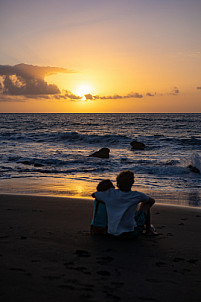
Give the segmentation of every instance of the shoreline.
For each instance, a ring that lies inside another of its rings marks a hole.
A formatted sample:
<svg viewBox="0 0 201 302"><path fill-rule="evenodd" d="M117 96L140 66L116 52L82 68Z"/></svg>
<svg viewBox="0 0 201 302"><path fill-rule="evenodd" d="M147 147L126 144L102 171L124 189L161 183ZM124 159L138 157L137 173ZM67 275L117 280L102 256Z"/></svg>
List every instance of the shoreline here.
<svg viewBox="0 0 201 302"><path fill-rule="evenodd" d="M45 195L35 194L31 194L23 193L25 194L19 193L6 193L0 192L0 199L4 196L20 197L20 196L24 197L48 199L49 198L53 200L53 199L57 199L66 200L66 202L72 202L73 200L78 201L76 200L81 200L92 203L93 205L94 198L92 197L74 196L70 196L52 195ZM195 210L201 211L201 206L195 206L183 204L169 203L168 202L168 201L163 203L161 202L157 202L156 200L155 206L156 206L175 207L180 208L194 209Z"/></svg>
<svg viewBox="0 0 201 302"><path fill-rule="evenodd" d="M93 205L92 199L57 197L0 194L0 265L1 269L0 284L0 296L3 302L9 301L24 302L29 300L34 301L63 302L68 300L73 302L82 301L98 302L105 301L162 301L166 302L191 301L198 302L201 298L201 283L200 279L201 263L200 257L201 251L201 235L200 231L201 219L201 213L198 208L193 208L160 204L155 204L152 210L152 221L160 235L154 237L141 235L137 240L121 240L105 236L91 236L89 230L92 217Z"/></svg>
<svg viewBox="0 0 201 302"><path fill-rule="evenodd" d="M43 196L47 196L67 198L73 198L90 199L92 193L96 191L96 186L99 181L94 181L78 180L72 179L71 181L62 179L56 182L54 181L49 182L49 179L45 181L40 182L38 178L30 181L30 179L13 179L8 182L7 180L0 180L0 194L24 195ZM201 208L201 193L198 189L181 190L176 191L174 190L168 190L152 188L152 189L147 187L138 185L134 185L132 190L140 191L146 194L155 199L157 203L162 204L176 205L183 206Z"/></svg>

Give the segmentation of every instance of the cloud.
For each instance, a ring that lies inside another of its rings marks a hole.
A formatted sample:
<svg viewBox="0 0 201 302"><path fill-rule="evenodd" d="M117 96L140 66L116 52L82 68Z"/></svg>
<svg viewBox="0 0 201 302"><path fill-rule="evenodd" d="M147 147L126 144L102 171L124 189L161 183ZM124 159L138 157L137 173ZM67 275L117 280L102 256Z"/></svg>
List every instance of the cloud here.
<svg viewBox="0 0 201 302"><path fill-rule="evenodd" d="M179 89L176 87L175 86L169 94L170 95L178 95L179 93Z"/></svg>
<svg viewBox="0 0 201 302"><path fill-rule="evenodd" d="M201 90L201 89L200 85L199 87L196 87L196 89Z"/></svg>
<svg viewBox="0 0 201 302"><path fill-rule="evenodd" d="M72 100L78 100L82 99L82 96L80 96L76 95L69 91L65 90L64 91L64 95L60 95L64 97L62 98L68 98Z"/></svg>
<svg viewBox="0 0 201 302"><path fill-rule="evenodd" d="M62 93L56 84L49 84L45 81L45 77L55 74L60 73L71 73L73 72L64 68L45 66L35 66L22 63L17 65L12 66L8 65L0 65L0 94L1 96L0 101L12 100L10 99L15 96L15 101L19 100L21 95L23 100L29 98L33 98L65 100L78 101L83 99L83 97L75 94L68 90L62 90ZM118 94L102 96L101 95L85 94L85 98L87 101L100 100L136 99L142 99L144 95L137 92L132 92L127 94L123 95ZM175 96L179 94L179 89L175 86L171 91L163 94L147 92L145 96L151 97L158 96L173 95ZM201 89L201 87L197 87L197 89Z"/></svg>
<svg viewBox="0 0 201 302"><path fill-rule="evenodd" d="M94 98L95 97L91 94L86 94L84 95L87 101L88 100L93 100Z"/></svg>
<svg viewBox="0 0 201 302"><path fill-rule="evenodd" d="M71 72L64 68L35 66L22 63L14 66L6 65L0 65L0 75L3 79L1 85L1 92L5 95L11 95L15 96L19 95L28 96L43 96L47 95L60 94L59 88L54 84L49 84L43 79L47 76L62 72L63 73Z"/></svg>
<svg viewBox="0 0 201 302"><path fill-rule="evenodd" d="M159 96L161 97L169 95L173 95L175 96L179 94L180 93L179 89L175 86L176 87L173 87L171 91L162 93L157 92L153 93L148 92L147 94L146 92L146 96L150 97Z"/></svg>
<svg viewBox="0 0 201 302"><path fill-rule="evenodd" d="M110 100L121 99L138 98L143 98L143 95L138 93L130 93L126 95L122 95L116 94L112 96L103 96L88 94L85 95L85 98L88 100L95 100L99 99L104 100Z"/></svg>
<svg viewBox="0 0 201 302"><path fill-rule="evenodd" d="M153 94L148 92L147 94L146 92L146 96L155 96L156 94L157 93Z"/></svg>

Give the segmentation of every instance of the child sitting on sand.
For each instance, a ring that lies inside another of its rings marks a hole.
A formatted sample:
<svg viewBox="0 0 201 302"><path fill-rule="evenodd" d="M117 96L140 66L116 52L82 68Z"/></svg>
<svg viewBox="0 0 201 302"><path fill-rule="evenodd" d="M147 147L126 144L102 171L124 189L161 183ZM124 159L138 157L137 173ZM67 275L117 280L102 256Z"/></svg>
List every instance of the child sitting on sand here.
<svg viewBox="0 0 201 302"><path fill-rule="evenodd" d="M144 225L146 225L146 232L156 235L157 234L154 228L150 223L150 210L151 206L155 203L154 199L143 193L136 191L131 191L131 188L134 183L134 173L128 170L119 173L117 177L117 185L118 189L111 188L106 191L98 191L92 195L97 199L100 200L106 204L107 213L108 217L108 233L121 238L129 238L127 239L135 238L144 231ZM138 209L137 208L139 203L141 203Z"/></svg>
<svg viewBox="0 0 201 302"><path fill-rule="evenodd" d="M93 217L91 225L91 230L90 230L92 235L97 234L106 234L107 232L108 221L106 208L105 203L102 202L95 198L94 205ZM108 179L100 182L97 187L97 191L98 191L102 192L112 188L114 188L114 186L110 180Z"/></svg>

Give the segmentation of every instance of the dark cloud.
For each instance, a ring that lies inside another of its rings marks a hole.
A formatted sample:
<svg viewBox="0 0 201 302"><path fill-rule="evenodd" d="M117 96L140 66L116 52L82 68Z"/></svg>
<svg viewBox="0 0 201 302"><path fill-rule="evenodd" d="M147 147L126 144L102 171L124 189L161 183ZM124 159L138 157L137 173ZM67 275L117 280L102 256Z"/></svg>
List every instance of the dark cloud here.
<svg viewBox="0 0 201 302"><path fill-rule="evenodd" d="M175 86L169 94L172 95L178 95L179 93L179 89L176 87Z"/></svg>
<svg viewBox="0 0 201 302"><path fill-rule="evenodd" d="M94 98L95 97L91 94L86 94L84 95L87 100L93 100Z"/></svg>
<svg viewBox="0 0 201 302"><path fill-rule="evenodd" d="M151 92L146 93L146 96L150 97L159 96L164 97L162 96L172 95L176 96L177 95L180 93L179 89L177 87L173 87L171 91L170 92L162 93L154 92L156 93L149 93Z"/></svg>
<svg viewBox="0 0 201 302"><path fill-rule="evenodd" d="M63 73L72 72L64 68L55 67L45 66L47 67L30 65L22 63L17 65L12 66L8 65L0 65L0 75L17 75L21 76L25 78L29 78L44 79L45 76L47 76L55 74L61 72Z"/></svg>
<svg viewBox="0 0 201 302"><path fill-rule="evenodd" d="M156 94L157 93L154 94L150 93L146 93L146 96L155 96Z"/></svg>
<svg viewBox="0 0 201 302"><path fill-rule="evenodd" d="M138 93L129 93L131 94L123 95L116 94L112 96L103 96L88 94L85 95L85 98L88 100L97 100L95 99L108 100L122 99L137 98L143 98L143 95Z"/></svg>
<svg viewBox="0 0 201 302"><path fill-rule="evenodd" d="M201 87L195 87L199 90L201 90Z"/></svg>
<svg viewBox="0 0 201 302"><path fill-rule="evenodd" d="M52 99L56 99L76 101L83 99L83 97L74 94L70 91L66 90L60 91L56 84L49 84L45 81L45 77L48 76L59 73L71 73L73 72L64 68L45 66L47 67L30 65L24 63L12 66L8 65L0 65L0 87L1 101L6 101L6 98L16 96L23 96L26 98L35 98ZM126 99L143 98L143 95L137 92L131 92L131 93L124 95L117 94L106 96L87 94L85 96L86 100L111 100ZM180 91L177 87L173 87L173 88L170 92L162 94L147 92L146 96L152 97L155 96L174 95L178 95ZM201 87L197 87L197 89L201 89Z"/></svg>
<svg viewBox="0 0 201 302"><path fill-rule="evenodd" d="M79 100L83 98L79 96L72 93L72 92L65 90L63 96L62 94L63 98L67 98L73 100Z"/></svg>
<svg viewBox="0 0 201 302"><path fill-rule="evenodd" d="M138 93L129 93L131 94L123 95L119 95L117 94L112 96L100 97L102 99L122 99L137 98L143 98L143 95Z"/></svg>
<svg viewBox="0 0 201 302"><path fill-rule="evenodd" d="M3 79L2 82L2 93L6 95L13 95L36 96L43 96L47 95L60 94L59 88L54 84L49 84L43 79L47 76L55 74L60 72L64 73L71 72L63 68L53 67L46 66L48 67L35 66L26 64L19 64L14 66L4 65L0 65L0 75Z"/></svg>
<svg viewBox="0 0 201 302"><path fill-rule="evenodd" d="M55 95L52 97L55 99L68 99L72 101L80 100L84 97L76 95L69 91L65 90L63 90L61 94Z"/></svg>
<svg viewBox="0 0 201 302"><path fill-rule="evenodd" d="M13 78L6 76L3 83L4 87L3 89L3 93L9 95L45 95L56 94L60 93L60 91L58 87L54 84L46 84L48 83L41 79L28 79L20 78L22 79L13 80Z"/></svg>

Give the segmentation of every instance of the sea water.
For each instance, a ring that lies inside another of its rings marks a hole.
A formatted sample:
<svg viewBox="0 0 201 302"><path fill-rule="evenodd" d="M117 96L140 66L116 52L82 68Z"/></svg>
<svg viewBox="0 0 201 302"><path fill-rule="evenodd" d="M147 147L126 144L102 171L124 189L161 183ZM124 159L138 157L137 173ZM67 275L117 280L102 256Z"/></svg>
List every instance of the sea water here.
<svg viewBox="0 0 201 302"><path fill-rule="evenodd" d="M130 169L135 173L135 186L152 192L161 192L161 194L169 194L174 191L181 196L189 196L187 204L190 200L193 205L200 206L201 174L192 171L189 166L196 167L197 172L201 171L201 114L137 114L133 113L103 114L77 114L0 114L0 192L33 194L89 197L100 180L107 178L111 179L114 183L117 175L120 171ZM110 159L102 159L88 156L103 147L110 148ZM146 145L144 150L132 150L130 143L134 140L142 142Z"/></svg>

